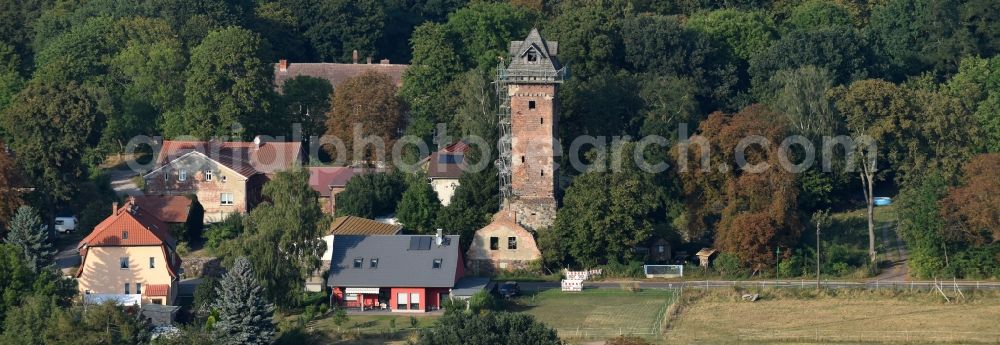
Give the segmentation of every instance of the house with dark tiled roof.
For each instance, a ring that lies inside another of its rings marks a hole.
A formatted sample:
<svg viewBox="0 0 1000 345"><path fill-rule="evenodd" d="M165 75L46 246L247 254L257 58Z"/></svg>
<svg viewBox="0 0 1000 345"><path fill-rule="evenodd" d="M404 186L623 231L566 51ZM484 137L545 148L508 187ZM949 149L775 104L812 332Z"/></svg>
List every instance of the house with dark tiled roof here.
<svg viewBox="0 0 1000 345"><path fill-rule="evenodd" d="M433 189L436 193L441 204L445 206L449 205L455 191L459 185L459 180L466 167L465 155L469 147L463 140L458 142L448 145L425 158L422 162L422 166Z"/></svg>
<svg viewBox="0 0 1000 345"><path fill-rule="evenodd" d="M163 141L157 159L156 168L143 176L147 195L182 196L194 194L204 209L204 219L206 223L219 222L232 213L247 213L260 203L263 185L272 178L274 173L295 168L301 164L302 157L301 142L267 142L258 137L252 142L186 141Z"/></svg>
<svg viewBox="0 0 1000 345"><path fill-rule="evenodd" d="M332 221L329 229L323 239L326 244L326 249L321 258L321 268L309 278L306 283L306 290L313 292L322 291L324 281L323 280L324 273L330 269L333 256L333 251L335 239L339 236L346 236L393 235L401 234L402 226L397 224L390 224L355 216L344 216L336 218Z"/></svg>
<svg viewBox="0 0 1000 345"><path fill-rule="evenodd" d="M465 272L459 242L459 235L432 235L338 235L333 244L333 256L327 284L332 289L331 302L347 308L377 309L399 312L419 313L440 309L443 301L450 299L457 282L463 277Z"/></svg>
<svg viewBox="0 0 1000 345"><path fill-rule="evenodd" d="M112 214L96 226L93 231L77 244L82 259L76 274L79 288L85 303L98 303L109 300L114 300L121 304L153 304L172 305L176 300L181 262L176 250L176 240L170 235L167 224L131 200L122 206L114 205Z"/></svg>
<svg viewBox="0 0 1000 345"><path fill-rule="evenodd" d="M283 85L286 81L299 76L308 76L327 80L335 89L349 79L371 71L387 75L393 80L397 87L402 86L402 76L410 65L404 64L392 64L387 60L383 60L378 63L357 63L356 58L354 63L293 63L281 59L274 67L274 84L277 91L282 92Z"/></svg>

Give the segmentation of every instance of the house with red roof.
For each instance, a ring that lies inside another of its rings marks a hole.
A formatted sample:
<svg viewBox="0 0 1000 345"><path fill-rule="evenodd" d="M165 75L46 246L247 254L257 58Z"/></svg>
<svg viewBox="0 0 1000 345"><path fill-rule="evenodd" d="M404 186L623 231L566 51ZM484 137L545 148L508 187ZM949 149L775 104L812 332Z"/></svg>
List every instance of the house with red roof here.
<svg viewBox="0 0 1000 345"><path fill-rule="evenodd" d="M151 304L174 305L177 295L181 260L176 251L176 241L170 234L166 223L156 217L148 210L143 209L130 199L126 204L120 207L113 205L113 214L93 228L95 229L77 245L82 259L76 274L79 288L85 303L98 303L113 299L122 305Z"/></svg>
<svg viewBox="0 0 1000 345"><path fill-rule="evenodd" d="M188 141L176 141L166 140L162 143L155 169L144 175L146 195L177 196L196 195L199 202L204 209L204 219L207 224L222 221L227 216L234 213L246 214L261 202L263 185L277 172L293 169L301 164L302 155L301 142L267 142L258 137L252 142Z"/></svg>
<svg viewBox="0 0 1000 345"><path fill-rule="evenodd" d="M309 167L309 186L319 194L319 201L322 208L327 214L335 214L336 208L336 195L344 190L348 181L353 177L365 173L367 169L348 167Z"/></svg>

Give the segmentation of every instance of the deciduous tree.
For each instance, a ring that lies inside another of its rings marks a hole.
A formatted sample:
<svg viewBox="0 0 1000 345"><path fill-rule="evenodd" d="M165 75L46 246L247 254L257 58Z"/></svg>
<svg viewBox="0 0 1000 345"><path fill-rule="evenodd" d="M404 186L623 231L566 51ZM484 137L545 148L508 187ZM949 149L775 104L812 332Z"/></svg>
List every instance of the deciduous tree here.
<svg viewBox="0 0 1000 345"><path fill-rule="evenodd" d="M941 209L940 214L946 222L946 232L950 237L980 245L994 243L1000 239L1000 154L994 153L975 156L964 166L964 184L949 190L946 196L940 201Z"/></svg>
<svg viewBox="0 0 1000 345"><path fill-rule="evenodd" d="M707 33L712 39L726 44L734 53L738 57L744 60L748 60L753 56L765 50L778 35L773 20L767 12L759 11L747 11L731 8L727 8L708 12L694 13L685 25L689 28Z"/></svg>
<svg viewBox="0 0 1000 345"><path fill-rule="evenodd" d="M281 97L283 110L287 117L284 122L290 126L294 124L300 124L302 129L301 136L307 140L313 136L321 136L326 130L326 116L330 109L331 99L333 95L333 88L327 80L308 76L299 76L288 80L283 84ZM290 127L281 131L291 131Z"/></svg>
<svg viewBox="0 0 1000 345"><path fill-rule="evenodd" d="M302 294L297 293L304 288L305 280L319 268L319 258L325 249L325 243L321 238L329 225L329 219L322 211L317 200L318 194L308 184L308 173L303 170L291 172L277 172L275 178L264 186L263 194L267 201L255 208L249 215L246 230L237 240L238 244L230 257L247 257L255 268L254 273L270 300L283 307L291 307Z"/></svg>
<svg viewBox="0 0 1000 345"><path fill-rule="evenodd" d="M393 212L405 188L405 183L400 175L396 173L370 173L352 177L347 183L344 190L336 195L337 216L351 215L366 218L373 218L389 214Z"/></svg>
<svg viewBox="0 0 1000 345"><path fill-rule="evenodd" d="M428 234L434 232L436 219L441 206L436 194L422 173L411 177L406 190L403 194L396 209L396 214L401 224L408 229L419 233Z"/></svg>
<svg viewBox="0 0 1000 345"><path fill-rule="evenodd" d="M391 161L389 155L402 129L406 105L397 95L397 88L388 75L372 71L368 71L343 83L334 91L330 112L327 117L326 126L326 134L338 138L344 142L347 152L337 152L333 148L329 148L331 156L338 156L352 162L363 162L373 164L378 161L385 162ZM370 137L374 142L361 140Z"/></svg>
<svg viewBox="0 0 1000 345"><path fill-rule="evenodd" d="M22 204L21 193L17 188L21 187L19 174L11 156L7 152L7 148L0 139L0 227L7 225L9 221L13 216L18 207Z"/></svg>
<svg viewBox="0 0 1000 345"><path fill-rule="evenodd" d="M192 49L186 77L184 96L185 102L184 111L169 113L165 121L165 134L170 137L182 135L191 135L204 139L219 136L233 135L234 125L245 129L248 134L271 133L272 128L266 128L269 122L262 116L270 111L273 75L263 51L262 42L257 34L237 26L210 32L200 44ZM246 135L241 130L235 134Z"/></svg>

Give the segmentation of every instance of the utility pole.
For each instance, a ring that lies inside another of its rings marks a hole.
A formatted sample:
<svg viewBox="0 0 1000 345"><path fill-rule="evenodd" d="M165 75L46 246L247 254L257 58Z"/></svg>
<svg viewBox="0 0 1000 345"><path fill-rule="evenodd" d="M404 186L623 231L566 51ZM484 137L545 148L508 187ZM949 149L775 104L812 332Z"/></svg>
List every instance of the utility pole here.
<svg viewBox="0 0 1000 345"><path fill-rule="evenodd" d="M816 251L815 255L816 267L816 286L817 290L821 289L821 270L820 247L820 242L821 226L829 220L829 210L815 212L812 217L814 222L816 226Z"/></svg>

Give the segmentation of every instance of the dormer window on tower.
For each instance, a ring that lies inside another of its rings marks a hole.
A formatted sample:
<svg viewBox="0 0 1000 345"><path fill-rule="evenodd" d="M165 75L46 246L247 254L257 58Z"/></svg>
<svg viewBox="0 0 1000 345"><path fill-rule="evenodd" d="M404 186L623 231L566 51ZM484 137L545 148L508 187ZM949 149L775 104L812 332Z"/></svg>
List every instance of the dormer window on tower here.
<svg viewBox="0 0 1000 345"><path fill-rule="evenodd" d="M534 50L529 50L526 54L526 58L527 62L532 63L536 63L538 60L538 53Z"/></svg>

